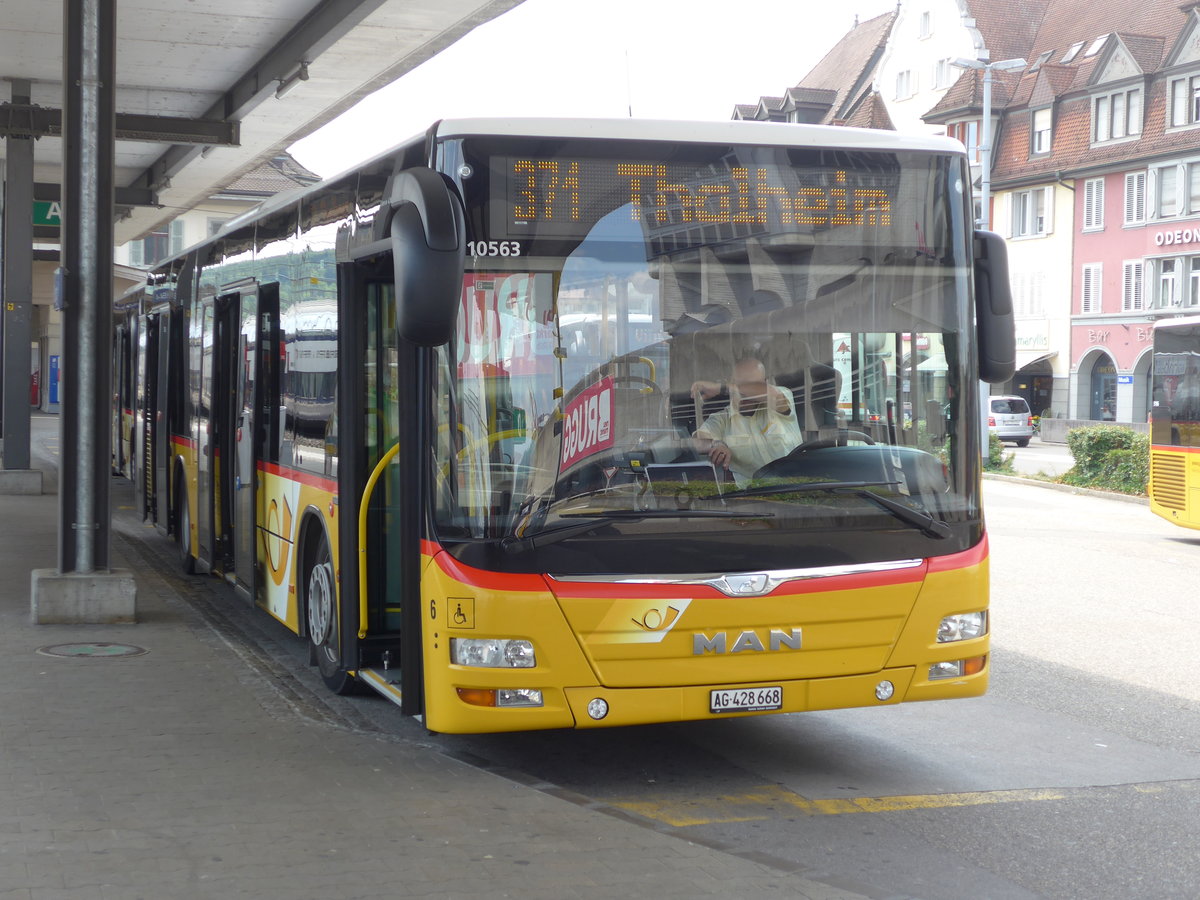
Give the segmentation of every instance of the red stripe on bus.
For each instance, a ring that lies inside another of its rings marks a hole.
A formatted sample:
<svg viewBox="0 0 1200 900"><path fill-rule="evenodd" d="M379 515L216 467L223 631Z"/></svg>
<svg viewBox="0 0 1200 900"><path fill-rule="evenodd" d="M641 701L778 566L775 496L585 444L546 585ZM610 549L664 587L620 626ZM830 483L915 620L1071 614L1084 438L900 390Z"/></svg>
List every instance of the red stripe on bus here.
<svg viewBox="0 0 1200 900"><path fill-rule="evenodd" d="M771 594L790 594L856 590L919 582L931 571L945 571L977 565L987 556L985 540L969 551L928 560L926 564L903 569L807 579L799 578L784 582ZM569 580L555 580L551 589L556 596L565 598L644 597L648 599L671 599L685 596L693 598L726 596L715 588L699 584L653 584L633 582L573 582ZM460 562L433 542L422 541L422 552L432 557L445 574L454 579L477 588L501 591L545 591L549 584L541 574L503 573L478 569Z"/></svg>
<svg viewBox="0 0 1200 900"><path fill-rule="evenodd" d="M501 591L546 592L548 588L545 578L540 574L504 573L478 569L459 562L450 553L439 549L433 559L446 575L458 581L477 588Z"/></svg>
<svg viewBox="0 0 1200 900"><path fill-rule="evenodd" d="M190 449L194 450L196 445L195 441L189 437L173 434L171 437L171 442L175 445L181 446Z"/></svg>
<svg viewBox="0 0 1200 900"><path fill-rule="evenodd" d="M1151 444L1151 450L1159 452L1197 453L1200 453L1200 447L1189 447L1174 445Z"/></svg>
<svg viewBox="0 0 1200 900"><path fill-rule="evenodd" d="M715 588L700 584L664 584L555 581L554 590L556 595L563 598L618 597L636 596L651 599L663 599L712 597L716 598L729 596ZM787 595L864 589L919 582L924 578L926 566L921 565L890 571L836 575L809 578L799 577L784 581L773 591L763 596Z"/></svg>
<svg viewBox="0 0 1200 900"><path fill-rule="evenodd" d="M338 486L336 480L273 463L263 461L259 461L257 465L259 470L267 474L275 475L289 480L298 482L315 488L333 493L337 492Z"/></svg>
<svg viewBox="0 0 1200 900"><path fill-rule="evenodd" d="M987 558L989 554L988 536L984 534L983 538L973 547L963 552L941 556L931 557L927 560L929 573L949 571L981 565Z"/></svg>

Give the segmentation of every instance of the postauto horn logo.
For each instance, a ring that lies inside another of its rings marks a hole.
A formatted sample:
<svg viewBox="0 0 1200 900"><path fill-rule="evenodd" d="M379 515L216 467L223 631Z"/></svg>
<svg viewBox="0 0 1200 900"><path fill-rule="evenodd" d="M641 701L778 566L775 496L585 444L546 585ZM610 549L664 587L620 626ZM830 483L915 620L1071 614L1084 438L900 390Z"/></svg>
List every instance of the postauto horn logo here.
<svg viewBox="0 0 1200 900"><path fill-rule="evenodd" d="M674 598L667 600L623 600L614 602L596 628L588 642L599 644L637 644L661 643L668 633L676 626L691 603L691 599Z"/></svg>

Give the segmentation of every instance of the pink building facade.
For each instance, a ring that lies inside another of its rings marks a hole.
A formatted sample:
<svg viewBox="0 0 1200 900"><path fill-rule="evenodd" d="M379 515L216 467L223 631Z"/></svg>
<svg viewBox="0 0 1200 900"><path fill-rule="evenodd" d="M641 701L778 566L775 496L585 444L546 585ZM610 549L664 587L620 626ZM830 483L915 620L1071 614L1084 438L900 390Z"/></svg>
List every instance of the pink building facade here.
<svg viewBox="0 0 1200 900"><path fill-rule="evenodd" d="M1072 414L1075 418L1129 422L1146 422L1150 404L1152 324L1158 318L1200 312L1200 155L1159 161L1149 165L1075 180L1076 223L1071 336Z"/></svg>

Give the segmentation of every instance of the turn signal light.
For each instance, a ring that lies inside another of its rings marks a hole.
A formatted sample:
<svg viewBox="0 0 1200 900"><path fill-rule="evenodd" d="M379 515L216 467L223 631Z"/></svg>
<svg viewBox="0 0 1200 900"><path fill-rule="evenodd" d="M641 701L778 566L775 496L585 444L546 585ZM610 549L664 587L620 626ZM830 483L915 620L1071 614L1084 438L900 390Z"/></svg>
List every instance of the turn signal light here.
<svg viewBox="0 0 1200 900"><path fill-rule="evenodd" d="M462 688L460 687L456 689L459 697L463 702L473 705L487 707L496 707L496 692L493 690Z"/></svg>
<svg viewBox="0 0 1200 900"><path fill-rule="evenodd" d="M494 690L463 688L455 688L461 701L472 705L484 707L527 708L543 707L544 703L543 694L540 689L519 688Z"/></svg>

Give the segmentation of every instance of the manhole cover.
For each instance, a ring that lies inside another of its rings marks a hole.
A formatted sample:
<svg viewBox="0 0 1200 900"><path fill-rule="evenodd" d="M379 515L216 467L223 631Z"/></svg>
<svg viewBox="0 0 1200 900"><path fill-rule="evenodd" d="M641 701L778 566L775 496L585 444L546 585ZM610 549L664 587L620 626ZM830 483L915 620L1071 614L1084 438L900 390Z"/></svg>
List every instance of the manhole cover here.
<svg viewBox="0 0 1200 900"><path fill-rule="evenodd" d="M142 655L148 652L145 648L127 644L100 642L85 642L81 643L69 643L39 647L36 652L42 655L56 657L129 657Z"/></svg>

